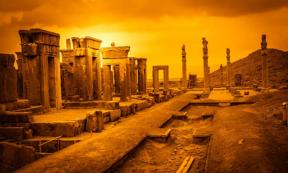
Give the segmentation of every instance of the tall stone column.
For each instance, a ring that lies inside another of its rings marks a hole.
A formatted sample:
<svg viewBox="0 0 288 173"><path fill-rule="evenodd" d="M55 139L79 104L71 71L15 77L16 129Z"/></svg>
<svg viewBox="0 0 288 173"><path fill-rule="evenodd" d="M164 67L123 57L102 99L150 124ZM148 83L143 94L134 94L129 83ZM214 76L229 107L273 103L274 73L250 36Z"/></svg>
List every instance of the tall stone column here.
<svg viewBox="0 0 288 173"><path fill-rule="evenodd" d="M115 88L115 92L118 96L120 93L120 65L115 65L113 66L114 74L114 82Z"/></svg>
<svg viewBox="0 0 288 173"><path fill-rule="evenodd" d="M126 70L126 82L127 96L130 97L131 95L131 74L130 63L129 59L127 59Z"/></svg>
<svg viewBox="0 0 288 173"><path fill-rule="evenodd" d="M130 63L130 70L131 86L131 93L132 95L136 95L137 93L137 73L136 60L135 58L131 58L129 59Z"/></svg>
<svg viewBox="0 0 288 173"><path fill-rule="evenodd" d="M262 86L265 88L269 87L268 86L268 74L267 59L267 47L266 36L264 33L262 36L261 48L262 64Z"/></svg>
<svg viewBox="0 0 288 173"><path fill-rule="evenodd" d="M157 68L153 67L153 73L152 71L153 75L153 84L154 92L158 92L159 90L159 73Z"/></svg>
<svg viewBox="0 0 288 173"><path fill-rule="evenodd" d="M146 79L147 81L146 77L147 73L146 75L146 62L147 60L143 58L139 59L138 60L138 85L139 93L141 94L145 94L146 92Z"/></svg>
<svg viewBox="0 0 288 173"><path fill-rule="evenodd" d="M112 91L111 82L112 84L111 71L110 66L106 65L104 65L103 68L103 100L106 101L111 101L113 99L112 95Z"/></svg>
<svg viewBox="0 0 288 173"><path fill-rule="evenodd" d="M60 63L59 52L56 53L59 55L55 56L59 58L54 58L55 72L55 108L57 109L61 109L62 107L62 100L61 83L61 76Z"/></svg>
<svg viewBox="0 0 288 173"><path fill-rule="evenodd" d="M168 65L165 69L164 67L164 90L167 91L168 91L169 87L169 69Z"/></svg>
<svg viewBox="0 0 288 173"><path fill-rule="evenodd" d="M226 71L227 69L227 86L230 87L231 85L231 67L230 54L230 50L228 47L226 50L226 54L227 66Z"/></svg>
<svg viewBox="0 0 288 173"><path fill-rule="evenodd" d="M127 78L127 70L126 65L127 67L126 61L121 63L120 64L119 68L120 66L120 101L125 101L129 100L127 98L127 80L126 82Z"/></svg>
<svg viewBox="0 0 288 173"><path fill-rule="evenodd" d="M223 75L223 67L221 63L220 68L220 86L223 87L224 76Z"/></svg>
<svg viewBox="0 0 288 173"><path fill-rule="evenodd" d="M187 73L186 66L187 68L186 63L186 52L185 45L183 45L182 48L182 86L185 90L187 87Z"/></svg>
<svg viewBox="0 0 288 173"><path fill-rule="evenodd" d="M44 53L48 50L45 49L45 46L41 46L39 47L40 53L39 51L40 55L40 87L41 103L44 109L45 110L47 111L50 107L49 90L48 66L48 62L47 55Z"/></svg>
<svg viewBox="0 0 288 173"><path fill-rule="evenodd" d="M101 81L101 63L100 52L98 52L98 55L96 61L97 65L96 63L96 74L95 79L96 77L95 84L95 89L94 87L95 92L95 96L97 99L101 99L102 84Z"/></svg>
<svg viewBox="0 0 288 173"><path fill-rule="evenodd" d="M204 75L204 88L208 88L210 87L209 84L209 73L208 58L208 49L207 44L208 46L208 40L207 42L206 38L202 38L203 50L203 59Z"/></svg>

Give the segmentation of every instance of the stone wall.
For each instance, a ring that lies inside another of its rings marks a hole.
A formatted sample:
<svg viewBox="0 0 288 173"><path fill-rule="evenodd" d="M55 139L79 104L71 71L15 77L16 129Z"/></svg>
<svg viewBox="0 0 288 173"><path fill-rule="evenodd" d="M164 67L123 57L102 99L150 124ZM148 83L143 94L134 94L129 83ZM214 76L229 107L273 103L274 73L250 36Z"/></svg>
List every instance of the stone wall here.
<svg viewBox="0 0 288 173"><path fill-rule="evenodd" d="M235 76L241 75L241 86L252 86L254 85L261 86L262 78L262 62L261 51L257 50L246 57L235 62L231 63L231 82L232 86L235 86ZM268 86L273 87L278 87L282 85L288 85L288 53L280 50L274 49L267 49L268 71ZM221 85L221 75L220 68L210 74L210 83L212 87L216 87ZM223 68L224 74L223 72L224 80L224 85L227 84L227 66L224 66Z"/></svg>

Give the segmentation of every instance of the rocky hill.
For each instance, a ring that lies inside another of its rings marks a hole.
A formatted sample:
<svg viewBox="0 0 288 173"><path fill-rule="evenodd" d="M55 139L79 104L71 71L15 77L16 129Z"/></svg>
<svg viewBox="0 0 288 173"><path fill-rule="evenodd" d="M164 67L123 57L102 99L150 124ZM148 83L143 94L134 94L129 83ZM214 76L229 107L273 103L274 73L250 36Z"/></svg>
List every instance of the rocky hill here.
<svg viewBox="0 0 288 173"><path fill-rule="evenodd" d="M232 86L235 86L235 75L241 76L241 86L252 86L254 85L261 86L262 78L262 71L261 50L257 50L246 57L235 62L231 63L231 82ZM288 52L283 51L275 49L267 49L267 60L268 66L269 86L272 87L278 87L282 85L288 85ZM221 74L220 69L210 73L210 83L213 87L221 85ZM223 66L223 71L224 85L227 81L227 70L226 66Z"/></svg>

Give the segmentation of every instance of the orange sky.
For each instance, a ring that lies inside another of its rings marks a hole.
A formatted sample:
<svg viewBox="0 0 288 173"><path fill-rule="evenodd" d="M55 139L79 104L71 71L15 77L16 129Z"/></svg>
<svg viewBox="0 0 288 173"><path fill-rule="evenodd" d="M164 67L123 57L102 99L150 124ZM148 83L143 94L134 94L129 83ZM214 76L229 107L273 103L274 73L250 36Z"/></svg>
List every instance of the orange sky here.
<svg viewBox="0 0 288 173"><path fill-rule="evenodd" d="M260 48L261 34L266 32L268 41L268 47L276 48L288 51L288 0L245 0L245 4L242 0L169 0L163 1L147 0L143 1L137 0L47 0L43 1L37 0L0 0L0 52L9 53L13 53L20 50L19 41L18 30L38 27L60 33L61 35L61 48L65 48L65 39L74 36L92 36L103 40L103 46L109 46L111 42L115 42L118 46L127 45L131 46L130 56L143 57L148 57L148 78L151 78L152 65L162 65L166 64L170 66L170 78L179 78L181 75L181 48L182 44L186 44L187 54L187 63L188 73L195 73L202 77L202 51L201 38L206 37L209 42L208 46L209 50L209 63L212 71L218 68L220 64L226 64L225 53L225 48L230 47L232 61L245 57L252 51Z"/></svg>

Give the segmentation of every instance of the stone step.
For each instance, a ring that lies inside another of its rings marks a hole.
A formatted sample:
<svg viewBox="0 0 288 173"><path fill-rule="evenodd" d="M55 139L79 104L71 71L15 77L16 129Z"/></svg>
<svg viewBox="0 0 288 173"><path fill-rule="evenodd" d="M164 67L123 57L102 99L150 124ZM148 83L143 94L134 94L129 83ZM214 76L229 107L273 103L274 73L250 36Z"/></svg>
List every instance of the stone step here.
<svg viewBox="0 0 288 173"><path fill-rule="evenodd" d="M33 135L36 136L51 136L55 137L59 136L68 137L72 137L78 135L82 132L84 131L85 127L86 119L82 119L80 120L68 121L64 121L44 122L35 122L31 123L31 127L33 131Z"/></svg>

